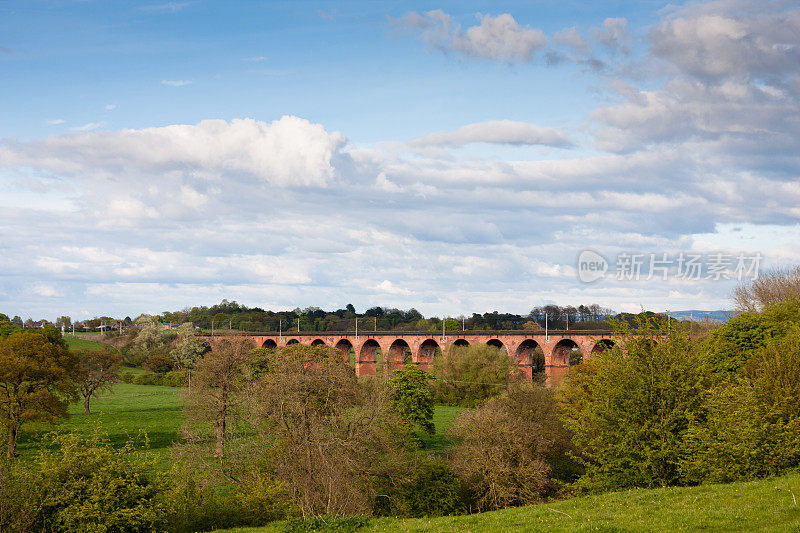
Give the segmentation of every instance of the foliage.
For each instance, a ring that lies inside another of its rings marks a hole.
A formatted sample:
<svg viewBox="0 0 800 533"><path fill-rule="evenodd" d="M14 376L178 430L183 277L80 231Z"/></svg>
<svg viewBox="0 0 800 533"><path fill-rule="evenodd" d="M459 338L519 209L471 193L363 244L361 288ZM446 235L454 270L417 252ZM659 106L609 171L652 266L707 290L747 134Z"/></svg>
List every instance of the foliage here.
<svg viewBox="0 0 800 533"><path fill-rule="evenodd" d="M28 471L18 464L12 464L7 461L0 459L0 531L8 533L23 533L33 531L33 526L37 512L37 503L34 495L36 486Z"/></svg>
<svg viewBox="0 0 800 533"><path fill-rule="evenodd" d="M287 502L282 487L251 460L240 465L233 481L230 470L219 470L218 463L210 466L204 462L202 457L190 448L182 447L169 473L170 487L164 500L167 511L166 519L170 531L178 533L214 530L224 528L247 526L258 526L296 514Z"/></svg>
<svg viewBox="0 0 800 533"><path fill-rule="evenodd" d="M129 441L121 449L116 449L104 438L96 433L86 440L74 434L54 435L50 441L55 451L43 450L37 463L36 479L40 510L38 520L42 529L69 532L119 532L152 531L162 528L164 510L158 498L162 490L160 482L149 473L153 465L140 459L133 441Z"/></svg>
<svg viewBox="0 0 800 533"><path fill-rule="evenodd" d="M192 324L187 322L181 325L178 331L178 340L172 348L170 354L174 361L177 369L193 369L199 360L207 353L211 350L210 345L197 337L197 332Z"/></svg>
<svg viewBox="0 0 800 533"><path fill-rule="evenodd" d="M626 352L623 358L616 348L594 355L587 361L571 369L562 387L560 401L566 424L574 433L574 442L585 456L586 474L579 482L583 488L597 490L632 487L651 487L686 483L681 477L680 466L685 447L684 438L691 421L704 416L704 392L710 384L707 372L696 346L684 334L674 333L657 343L643 330L623 331Z"/></svg>
<svg viewBox="0 0 800 533"><path fill-rule="evenodd" d="M409 517L440 516L455 514L464 511L463 492L460 479L445 462L435 459L424 459L417 462L408 457L403 460L408 463L411 470L408 475L397 482L380 487L380 494L375 503L375 514L381 516L405 516Z"/></svg>
<svg viewBox="0 0 800 533"><path fill-rule="evenodd" d="M401 455L406 445L401 420L391 411L385 388L374 388L368 393L359 386L352 368L342 360L338 350L325 346L307 346L297 344L281 348L269 355L269 371L262 374L255 381L248 397L250 404L250 424L258 433L262 456L269 458L275 477L284 483L290 498L304 515L343 514L366 514L372 511L375 494L373 478L386 462Z"/></svg>
<svg viewBox="0 0 800 533"><path fill-rule="evenodd" d="M144 362L144 367L156 373L163 374L173 370L174 366L173 359L170 357L162 353L156 352L157 353L152 353L147 356Z"/></svg>
<svg viewBox="0 0 800 533"><path fill-rule="evenodd" d="M79 359L81 368L80 377L80 392L84 399L84 414L90 414L90 399L98 390L109 389L119 380L119 370L123 358L116 352L105 348L101 350L83 350L74 353Z"/></svg>
<svg viewBox="0 0 800 533"><path fill-rule="evenodd" d="M761 313L743 313L734 317L724 325L712 331L709 339L702 346L712 371L719 379L726 379L739 373L755 352L768 344L771 340L783 337L793 326L800 323L800 301L790 301L766 307Z"/></svg>
<svg viewBox="0 0 800 533"><path fill-rule="evenodd" d="M800 466L800 323L785 337L770 342L757 350L737 379L721 383L710 391L708 417L694 421L688 433L688 446L684 466L688 478L695 482L723 482L752 479L782 474L788 470Z"/></svg>
<svg viewBox="0 0 800 533"><path fill-rule="evenodd" d="M282 526L281 531L287 533L325 532L346 533L352 533L358 531L368 525L370 521L368 517L364 516L351 516L322 515L308 518L298 518L287 520Z"/></svg>
<svg viewBox="0 0 800 533"><path fill-rule="evenodd" d="M55 422L59 418L67 417L67 406L77 395L75 380L78 376L79 366L78 358L64 347L63 340L53 335L19 332L0 340L0 422L6 430L8 438L7 458L13 459L16 449L18 434L23 424L33 421Z"/></svg>
<svg viewBox="0 0 800 533"><path fill-rule="evenodd" d="M188 419L187 431L193 430L193 437L201 435L196 425L210 422L215 434L215 456L222 457L225 452L225 443L229 429L229 419L238 415L239 408L245 399L246 389L251 374L247 364L250 359L250 352L254 347L253 341L247 338L234 340L222 339L215 344L212 350L196 366L191 386L187 391L188 405L187 409Z"/></svg>
<svg viewBox="0 0 800 533"><path fill-rule="evenodd" d="M460 415L451 431L456 441L449 460L451 466L461 479L468 493L471 506L480 512L536 502L557 493L559 486L553 472L553 463L563 460L570 447L569 435L558 419L558 410L552 391L539 385L526 385L512 388L507 397L490 401L474 411L465 411Z"/></svg>
<svg viewBox="0 0 800 533"><path fill-rule="evenodd" d="M164 383L164 375L150 372L144 372L146 373L139 374L133 377L132 383L136 385L151 385L162 386Z"/></svg>
<svg viewBox="0 0 800 533"><path fill-rule="evenodd" d="M136 321L140 328L133 338L124 346L123 351L126 363L132 366L139 366L153 353L166 351L166 347L175 335L165 331L160 323L153 317L141 316ZM134 332L138 330L132 328L130 332Z"/></svg>
<svg viewBox="0 0 800 533"><path fill-rule="evenodd" d="M451 347L446 353L435 356L432 367L437 380L434 384L434 392L437 403L473 407L491 397L503 392L507 389L511 372L515 365L506 352L485 344L464 347Z"/></svg>
<svg viewBox="0 0 800 533"><path fill-rule="evenodd" d="M417 425L430 435L435 434L435 427L432 421L434 410L433 394L429 382L435 379L433 375L420 369L412 364L408 364L403 367L394 371L388 384L390 391L390 400L393 408L406 423L412 428Z"/></svg>

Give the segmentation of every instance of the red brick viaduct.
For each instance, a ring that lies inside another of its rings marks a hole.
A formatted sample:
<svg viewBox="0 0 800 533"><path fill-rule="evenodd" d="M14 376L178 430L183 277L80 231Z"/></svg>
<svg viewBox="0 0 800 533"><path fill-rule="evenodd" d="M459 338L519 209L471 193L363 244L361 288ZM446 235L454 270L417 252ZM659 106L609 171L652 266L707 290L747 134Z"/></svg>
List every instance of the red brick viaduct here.
<svg viewBox="0 0 800 533"><path fill-rule="evenodd" d="M323 344L338 348L346 359L352 350L355 355L355 367L357 376L374 375L379 368L385 372L407 363L412 363L424 369L428 368L437 350L446 350L453 346L465 346L483 343L503 349L517 362L521 371L530 376L542 362L536 360L537 348L541 348L544 360L543 365L547 374L553 377L563 374L569 366L570 352L579 351L582 358L587 358L598 351L614 345L616 341L612 331L586 331L574 330L570 331L477 331L420 332L312 332L273 334L253 334L237 336L250 338L260 347L274 348L295 343L310 345ZM212 341L222 337L213 337Z"/></svg>

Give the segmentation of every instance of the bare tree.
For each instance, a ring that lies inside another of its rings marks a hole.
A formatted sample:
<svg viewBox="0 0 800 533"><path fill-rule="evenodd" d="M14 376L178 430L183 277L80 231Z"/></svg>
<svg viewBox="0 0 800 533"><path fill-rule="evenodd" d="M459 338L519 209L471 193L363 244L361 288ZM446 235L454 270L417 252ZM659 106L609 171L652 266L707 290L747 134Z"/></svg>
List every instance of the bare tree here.
<svg viewBox="0 0 800 533"><path fill-rule="evenodd" d="M756 279L741 284L734 291L732 297L735 309L740 312L758 312L769 305L781 302L800 299L800 265L796 266L772 270L762 274Z"/></svg>
<svg viewBox="0 0 800 533"><path fill-rule="evenodd" d="M113 384L119 381L119 370L123 359L120 354L107 348L97 350L79 350L75 354L79 357L81 369L80 392L84 399L84 414L90 414L90 399L97 391L111 388Z"/></svg>

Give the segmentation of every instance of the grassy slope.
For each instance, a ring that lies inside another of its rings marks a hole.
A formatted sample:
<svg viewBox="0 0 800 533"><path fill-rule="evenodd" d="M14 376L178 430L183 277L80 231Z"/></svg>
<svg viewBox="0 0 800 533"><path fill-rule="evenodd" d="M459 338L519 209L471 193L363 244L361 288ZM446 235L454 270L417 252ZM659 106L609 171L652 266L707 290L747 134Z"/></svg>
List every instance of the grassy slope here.
<svg viewBox="0 0 800 533"><path fill-rule="evenodd" d="M45 433L55 430L64 431L74 430L87 435L92 432L95 424L99 423L103 432L108 433L110 439L116 445L122 445L127 441L128 435L137 436L141 430L147 433L150 445L149 452L165 462L168 458L170 445L178 438L178 430L182 420L179 392L177 388L117 383L111 392L101 392L91 403L92 415L84 415L82 403L71 405L69 418L53 426L43 424L29 425L22 435L18 452L26 459L34 456L38 442Z"/></svg>
<svg viewBox="0 0 800 533"><path fill-rule="evenodd" d="M551 532L596 531L614 532L643 531L800 531L800 509L793 499L800 497L800 473L773 479L724 485L710 485L688 488L640 489L576 498L568 500L480 514L429 519L380 519L372 521L359 532L396 531L405 532L426 531L449 532L512 531L547 531ZM279 522L266 528L248 528L228 530L232 532L264 533L281 531L285 526Z"/></svg>
<svg viewBox="0 0 800 533"><path fill-rule="evenodd" d="M69 349L74 350L99 350L105 348L114 348L107 344L103 343L71 336L72 335L64 335L64 339Z"/></svg>

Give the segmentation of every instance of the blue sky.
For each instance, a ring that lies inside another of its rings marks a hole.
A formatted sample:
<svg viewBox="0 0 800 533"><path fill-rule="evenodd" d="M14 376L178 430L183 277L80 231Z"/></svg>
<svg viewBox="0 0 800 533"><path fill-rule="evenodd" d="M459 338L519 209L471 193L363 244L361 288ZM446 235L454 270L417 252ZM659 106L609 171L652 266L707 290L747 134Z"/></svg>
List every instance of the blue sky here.
<svg viewBox="0 0 800 533"><path fill-rule="evenodd" d="M133 315L233 299L251 306L275 308L391 305L439 315L502 310L522 313L542 303L597 303L620 310L725 308L735 280L680 280L676 269L666 280L616 280L613 275L592 284L581 283L576 272L578 253L591 247L612 262L621 253L763 256L762 267L800 263L800 191L797 152L800 99L800 11L793 2L729 0L668 5L663 2L197 2L0 2L0 182L6 192L0 200L0 311L37 318L68 314L77 319L100 314Z"/></svg>

